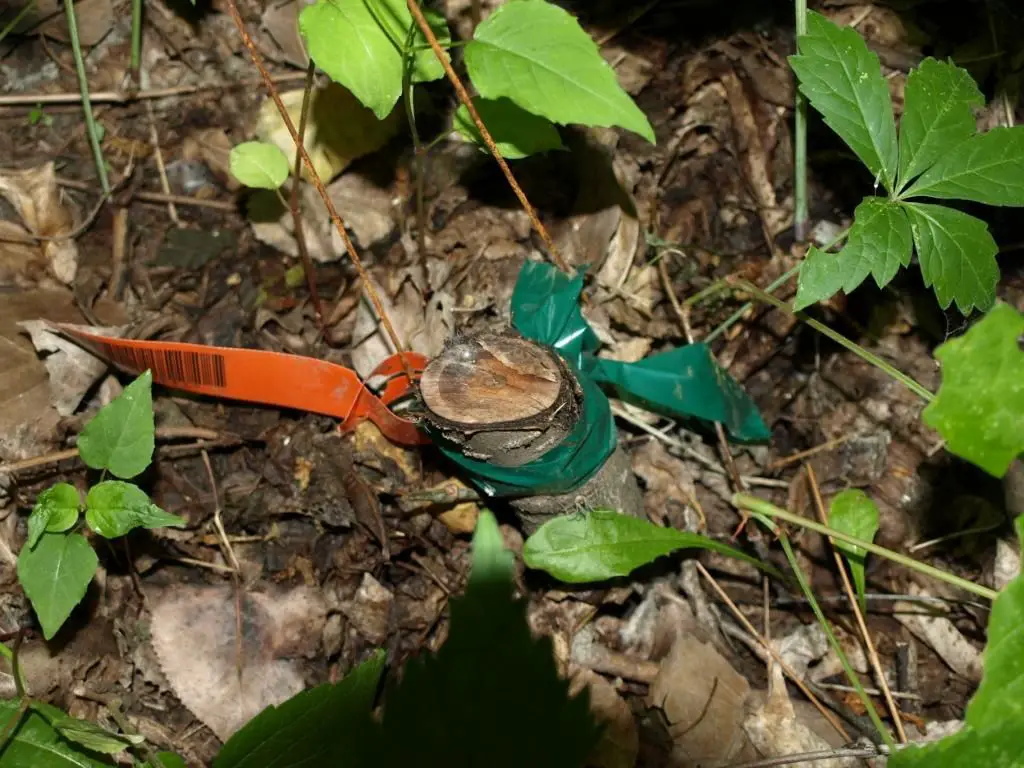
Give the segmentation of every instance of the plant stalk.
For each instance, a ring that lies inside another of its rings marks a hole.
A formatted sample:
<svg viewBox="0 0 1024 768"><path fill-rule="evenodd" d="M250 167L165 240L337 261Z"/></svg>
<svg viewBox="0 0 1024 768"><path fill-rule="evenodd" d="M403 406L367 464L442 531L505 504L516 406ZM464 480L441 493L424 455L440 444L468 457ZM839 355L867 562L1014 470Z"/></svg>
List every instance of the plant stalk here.
<svg viewBox="0 0 1024 768"><path fill-rule="evenodd" d="M99 137L99 130L93 114L89 93L86 71L81 47L75 10L73 0L68 0L64 5L75 66L82 102L82 106L93 156L104 197L109 197L111 189Z"/></svg>
<svg viewBox="0 0 1024 768"><path fill-rule="evenodd" d="M297 147L295 155L292 182L287 206L290 211L296 236L296 243L305 274L308 288L320 330L324 330L324 314L318 292L314 267L308 251L299 201L299 192L301 181L302 155ZM315 71L315 63L310 59L306 73L298 132L299 142L304 142L310 108Z"/></svg>
<svg viewBox="0 0 1024 768"><path fill-rule="evenodd" d="M794 90L795 101L794 122L794 234L797 242L802 242L807 238L808 216L807 167L807 100L797 86ZM797 39L806 34L806 21L807 11L806 0L794 0L795 10L795 31Z"/></svg>

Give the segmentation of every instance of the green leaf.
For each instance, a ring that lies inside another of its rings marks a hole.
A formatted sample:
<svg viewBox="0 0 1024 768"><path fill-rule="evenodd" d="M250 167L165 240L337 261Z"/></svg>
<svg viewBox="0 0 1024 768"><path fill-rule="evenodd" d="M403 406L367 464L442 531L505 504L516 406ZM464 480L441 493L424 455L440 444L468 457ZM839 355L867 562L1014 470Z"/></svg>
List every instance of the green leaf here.
<svg viewBox="0 0 1024 768"><path fill-rule="evenodd" d="M318 0L315 4L305 8L299 15L300 32L306 41L311 58L333 80L346 88L382 121L391 112L402 93L403 79L403 47L414 22L404 0ZM427 82L444 77L443 67L429 47L415 52L411 77L412 83ZM429 25L443 48L450 44L450 33L443 17L430 10L424 12ZM418 27L413 36L413 47L425 47L426 41Z"/></svg>
<svg viewBox="0 0 1024 768"><path fill-rule="evenodd" d="M640 135L653 144L656 137L646 117L619 84L614 69L601 57L598 47L568 12L543 0L518 0L502 5L477 27L474 38L465 48L466 65L473 83L482 97L492 99L506 97L527 111L544 117L557 124L581 124L593 126L620 126Z"/></svg>
<svg viewBox="0 0 1024 768"><path fill-rule="evenodd" d="M79 491L69 483L60 482L40 493L28 521L28 533L26 546L33 549L44 532L58 533L68 530L77 523L81 501Z"/></svg>
<svg viewBox="0 0 1024 768"><path fill-rule="evenodd" d="M51 725L65 738L95 752L112 755L121 752L131 746L137 746L144 741L144 737L136 735L130 736L116 734L94 723L76 718L60 713L60 717L51 719Z"/></svg>
<svg viewBox="0 0 1024 768"><path fill-rule="evenodd" d="M565 583L594 582L627 575L637 568L679 549L688 548L707 549L739 559L760 568L769 568L764 563L728 545L695 533L657 526L646 520L621 514L613 510L599 509L587 512L557 517L544 524L523 544L523 560L527 567L544 570Z"/></svg>
<svg viewBox="0 0 1024 768"><path fill-rule="evenodd" d="M86 522L93 531L106 538L110 539L121 536L138 527L150 529L164 527L183 527L188 523L185 519L165 511L153 504L146 493L133 484L117 481L105 481L94 486L90 489L86 499Z"/></svg>
<svg viewBox="0 0 1024 768"><path fill-rule="evenodd" d="M941 365L942 380L936 398L922 413L923 422L941 434L949 451L975 464L996 477L1004 476L1013 460L1024 450L1024 355L1018 340L1024 332L1024 316L1008 304L1000 303L961 337L949 340L937 348L935 355Z"/></svg>
<svg viewBox="0 0 1024 768"><path fill-rule="evenodd" d="M967 200L998 206L1024 206L1024 125L1010 128L1000 127L974 136L953 147L947 147L940 159L919 177L903 195L904 198L921 197Z"/></svg>
<svg viewBox="0 0 1024 768"><path fill-rule="evenodd" d="M829 527L863 541L872 542L879 526L879 512L877 506L863 491L856 489L848 489L837 494L831 502L828 523ZM845 555L852 574L855 588L862 611L866 611L865 584L865 561L867 553L862 547L834 539L835 546Z"/></svg>
<svg viewBox="0 0 1024 768"><path fill-rule="evenodd" d="M881 197L867 197L858 205L846 244L838 254L831 254L812 247L800 269L794 309L799 310L831 297L841 290L849 295L870 273L879 287L883 287L891 281L901 266L909 265L912 255L912 239L910 223L900 204Z"/></svg>
<svg viewBox="0 0 1024 768"><path fill-rule="evenodd" d="M983 766L987 768L1019 768L1024 750L1024 688L1024 632L1024 575L1019 575L1002 590L993 604L988 626L988 641L983 654L984 674L978 690L967 706L964 727L956 733L924 746L911 746L896 752L889 760L889 768L960 768L970 766ZM1024 515L1016 520L1018 539L1024 542Z"/></svg>
<svg viewBox="0 0 1024 768"><path fill-rule="evenodd" d="M908 75L905 88L904 109L899 128L899 186L904 187L939 159L953 147L976 134L976 121L971 108L984 106L984 97L967 71L949 62L940 62L928 56Z"/></svg>
<svg viewBox="0 0 1024 768"><path fill-rule="evenodd" d="M486 510L480 516L473 542L473 565L465 595L451 600L449 638L436 654L419 656L407 664L400 681L386 691L380 752L374 765L399 766L490 766L494 768L559 768L582 765L600 736L590 711L586 694L569 698L567 682L558 676L549 637L534 638L526 621L525 602L513 598L514 559L504 547L494 516ZM510 733L530 736L509 738Z"/></svg>
<svg viewBox="0 0 1024 768"><path fill-rule="evenodd" d="M116 476L125 479L138 475L151 463L154 447L154 424L151 389L152 379L151 371L147 370L126 387L120 395L100 410L84 428L78 438L78 447L82 459L89 467L99 470L106 469Z"/></svg>
<svg viewBox="0 0 1024 768"><path fill-rule="evenodd" d="M184 759L175 753L166 751L156 752L159 762L153 761L148 761L142 764L141 768L189 768Z"/></svg>
<svg viewBox="0 0 1024 768"><path fill-rule="evenodd" d="M847 27L840 28L822 15L809 11L807 15L807 34L798 38L798 54L788 58L798 77L800 90L828 124L856 154L877 178L881 179L887 190L893 190L897 167L898 149L891 97L877 58L854 29Z"/></svg>
<svg viewBox="0 0 1024 768"><path fill-rule="evenodd" d="M34 548L23 547L19 555L17 566L18 578L38 617L46 640L51 639L84 596L98 566L98 559L88 541L79 534L45 533Z"/></svg>
<svg viewBox="0 0 1024 768"><path fill-rule="evenodd" d="M46 717L30 708L22 717L6 746L0 754L0 768L107 768L116 764L104 755L92 754L69 743L54 729ZM17 714L19 706L18 701L0 701L0 730Z"/></svg>
<svg viewBox="0 0 1024 768"><path fill-rule="evenodd" d="M251 141L234 146L230 151L229 164L231 174L246 187L273 190L279 189L289 177L290 167L288 159L277 145L269 142Z"/></svg>
<svg viewBox="0 0 1024 768"><path fill-rule="evenodd" d="M339 683L322 685L302 692L278 706L269 706L233 735L222 748L214 760L213 768L258 768L266 765L282 768L336 764L343 754L345 766L373 765L369 739L375 732L371 713L386 655L379 649Z"/></svg>
<svg viewBox="0 0 1024 768"><path fill-rule="evenodd" d="M503 157L507 159L519 159L536 153L563 148L560 135L554 125L544 118L526 111L508 99L489 100L477 97L472 101ZM486 150L483 140L465 105L460 105L454 116L453 126L458 133Z"/></svg>
<svg viewBox="0 0 1024 768"><path fill-rule="evenodd" d="M995 289L999 279L999 268L995 258L998 248L984 222L960 211L946 207L915 202L902 204L909 215L911 228L925 284L933 288L941 307L945 310L954 300L960 312L966 315L974 308L987 311L995 300Z"/></svg>

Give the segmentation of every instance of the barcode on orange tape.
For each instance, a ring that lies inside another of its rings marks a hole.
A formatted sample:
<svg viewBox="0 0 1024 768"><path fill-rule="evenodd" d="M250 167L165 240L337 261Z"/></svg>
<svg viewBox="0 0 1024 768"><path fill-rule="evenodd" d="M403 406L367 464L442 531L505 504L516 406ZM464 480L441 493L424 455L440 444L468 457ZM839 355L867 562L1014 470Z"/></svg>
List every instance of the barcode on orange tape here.
<svg viewBox="0 0 1024 768"><path fill-rule="evenodd" d="M222 354L161 348L141 347L104 341L93 338L91 342L104 357L137 373L150 369L155 380L169 384L192 385L223 388L228 386L226 361Z"/></svg>

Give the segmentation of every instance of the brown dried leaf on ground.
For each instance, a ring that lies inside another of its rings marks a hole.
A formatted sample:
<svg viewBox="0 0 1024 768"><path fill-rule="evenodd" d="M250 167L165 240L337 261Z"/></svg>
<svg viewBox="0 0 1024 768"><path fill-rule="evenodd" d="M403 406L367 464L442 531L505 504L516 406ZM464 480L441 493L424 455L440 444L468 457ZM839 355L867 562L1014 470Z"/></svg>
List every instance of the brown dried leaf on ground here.
<svg viewBox="0 0 1024 768"><path fill-rule="evenodd" d="M930 603L900 601L893 605L894 617L922 642L932 648L952 670L973 683L980 682L982 674L982 661L981 652L970 643L951 620L942 614L942 609ZM929 592L912 581L908 586L907 593L913 596L932 596Z"/></svg>
<svg viewBox="0 0 1024 768"><path fill-rule="evenodd" d="M229 585L199 587L179 585L151 596L151 641L169 684L181 702L222 740L226 740L241 726L269 705L277 705L302 690L305 682L298 659L316 652L326 619L326 606L319 590L302 587L241 595L241 623L244 629L240 649L237 643L236 591ZM240 684L237 673L239 662L243 671Z"/></svg>
<svg viewBox="0 0 1024 768"><path fill-rule="evenodd" d="M15 209L27 229L35 236L47 238L60 238L71 233L75 227L75 208L64 195L56 182L54 162L47 163L25 170L10 170L0 173L0 193ZM53 275L64 284L71 284L75 277L78 265L78 249L74 239L46 240L39 245Z"/></svg>
<svg viewBox="0 0 1024 768"><path fill-rule="evenodd" d="M279 2L266 8L261 19L262 25L281 49L280 60L299 68L306 68L308 63L308 57L298 25L299 12L310 3L298 0L285 0L285 2Z"/></svg>
<svg viewBox="0 0 1024 768"><path fill-rule="evenodd" d="M184 140L181 152L182 160L188 163L202 161L220 183L230 191L237 191L242 186L230 172L230 151L233 145L224 128L202 128L192 132Z"/></svg>
<svg viewBox="0 0 1024 768"><path fill-rule="evenodd" d="M342 603L340 611L348 620L352 628L358 632L372 645L383 645L387 639L389 631L392 627L392 609L394 598L393 594L371 575L366 572L353 599Z"/></svg>
<svg viewBox="0 0 1024 768"><path fill-rule="evenodd" d="M588 768L631 768L636 764L639 748L639 737L636 722L628 705L612 684L603 677L589 670L581 669L574 674L570 684L569 696L574 696L585 687L588 689L590 709L595 718L604 728L600 741L587 761Z"/></svg>
<svg viewBox="0 0 1024 768"><path fill-rule="evenodd" d="M102 41L112 29L114 24L113 0L78 0L74 5L79 41L82 46L91 47ZM22 27L42 21L41 25L34 30L63 43L70 43L68 25L62 3L57 0L38 0Z"/></svg>

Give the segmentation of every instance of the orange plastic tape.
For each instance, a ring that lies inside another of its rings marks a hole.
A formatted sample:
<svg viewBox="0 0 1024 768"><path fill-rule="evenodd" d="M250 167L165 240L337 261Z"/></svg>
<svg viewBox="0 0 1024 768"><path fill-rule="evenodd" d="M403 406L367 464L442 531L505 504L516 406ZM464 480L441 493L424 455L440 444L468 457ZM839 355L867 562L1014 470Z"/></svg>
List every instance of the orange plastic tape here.
<svg viewBox="0 0 1024 768"><path fill-rule="evenodd" d="M251 349L218 347L178 342L144 341L97 335L60 323L57 328L83 346L124 371L137 375L149 369L154 382L183 391L328 415L342 419L341 428L349 432L367 417L392 441L405 445L425 444L430 441L414 422L398 417L388 406L412 391L412 384L405 373L399 354L386 358L370 375L389 377L379 396L373 393L353 370L340 365L304 356ZM423 355L406 351L404 357L415 375L421 373L428 361Z"/></svg>

